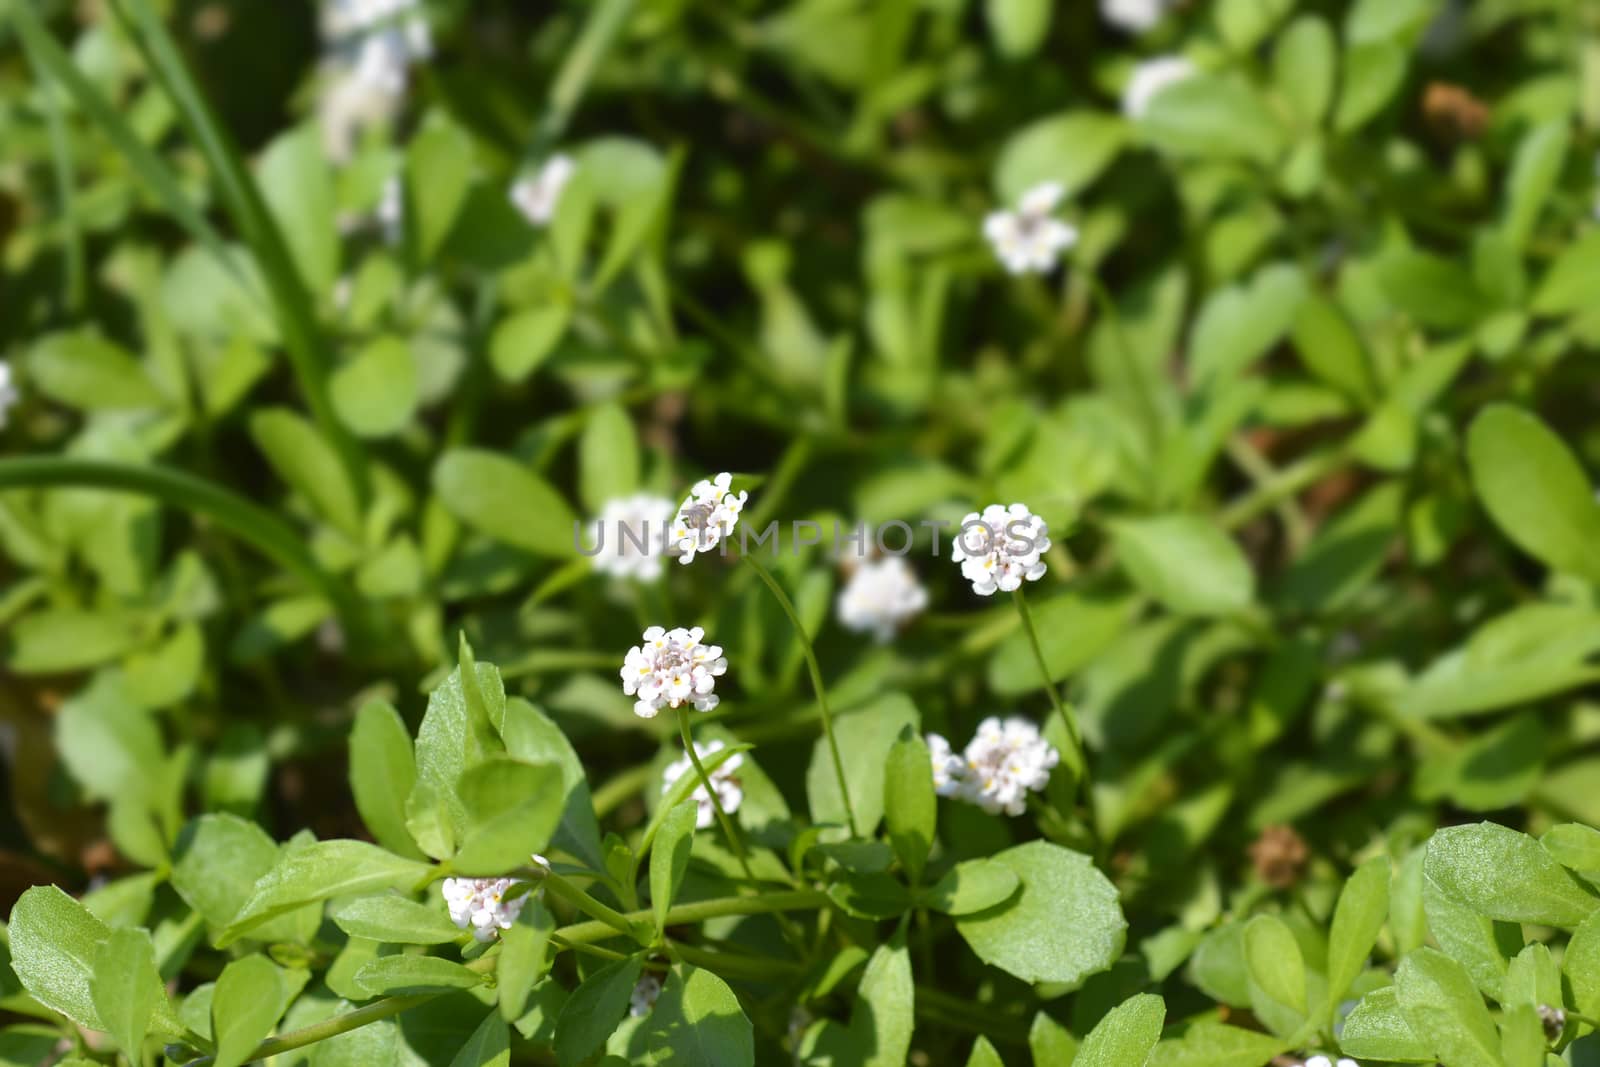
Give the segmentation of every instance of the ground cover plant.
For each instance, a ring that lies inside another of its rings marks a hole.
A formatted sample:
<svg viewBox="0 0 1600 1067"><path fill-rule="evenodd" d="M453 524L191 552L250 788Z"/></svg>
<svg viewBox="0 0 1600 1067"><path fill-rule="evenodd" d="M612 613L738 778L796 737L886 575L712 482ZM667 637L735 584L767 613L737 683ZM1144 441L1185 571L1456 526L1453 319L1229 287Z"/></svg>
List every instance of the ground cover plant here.
<svg viewBox="0 0 1600 1067"><path fill-rule="evenodd" d="M1586 0L727 0L10 1L0 7L0 864L0 1064L656 1064L1549 1067L1600 1063L1600 506L1594 483L1600 337L1600 5Z"/></svg>

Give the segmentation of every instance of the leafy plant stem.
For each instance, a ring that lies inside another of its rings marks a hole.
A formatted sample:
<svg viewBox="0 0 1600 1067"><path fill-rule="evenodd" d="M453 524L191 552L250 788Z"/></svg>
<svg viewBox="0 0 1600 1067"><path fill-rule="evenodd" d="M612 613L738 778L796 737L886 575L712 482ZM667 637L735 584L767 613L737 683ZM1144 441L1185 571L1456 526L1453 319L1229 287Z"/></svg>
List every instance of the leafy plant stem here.
<svg viewBox="0 0 1600 1067"><path fill-rule="evenodd" d="M548 872L543 879L547 892L572 904L576 909L629 938L637 939L637 931L627 917L597 900L560 875Z"/></svg>
<svg viewBox="0 0 1600 1067"><path fill-rule="evenodd" d="M686 754L691 763L703 789L708 795L718 821L746 877L753 882L757 879L750 866L742 839L726 813L716 790L704 768L693 742L688 707L681 704L677 709L680 732Z"/></svg>
<svg viewBox="0 0 1600 1067"><path fill-rule="evenodd" d="M786 890L751 896L725 897L676 905L668 910L666 920L668 926L692 924L719 917L770 914L827 907L830 902L826 894L816 890ZM559 928L555 933L571 943L586 943L614 936L615 932L610 924L598 921L588 921ZM629 922L653 922L653 911L640 910L623 915Z"/></svg>
<svg viewBox="0 0 1600 1067"><path fill-rule="evenodd" d="M753 569L770 590L789 619L802 648L821 713L821 719L837 782L845 809L848 826L852 837L860 836L836 738L821 672L812 643L792 602L769 571L751 555L747 554L742 557Z"/></svg>
<svg viewBox="0 0 1600 1067"><path fill-rule="evenodd" d="M332 1038L377 1021L394 1016L445 994L441 993L426 993L383 998L367 1005L306 1027L264 1040L250 1053L246 1063L261 1060ZM482 957L464 965L469 969L485 975L497 965L497 957ZM210 1067L215 1058L207 1056L189 1062L186 1067Z"/></svg>
<svg viewBox="0 0 1600 1067"><path fill-rule="evenodd" d="M1011 594L1040 672L1044 688L1074 750L1073 757L1090 823L1094 824L1093 812L1092 785L1082 736L1074 714L1061 699L1053 682L1023 590L1019 587Z"/></svg>

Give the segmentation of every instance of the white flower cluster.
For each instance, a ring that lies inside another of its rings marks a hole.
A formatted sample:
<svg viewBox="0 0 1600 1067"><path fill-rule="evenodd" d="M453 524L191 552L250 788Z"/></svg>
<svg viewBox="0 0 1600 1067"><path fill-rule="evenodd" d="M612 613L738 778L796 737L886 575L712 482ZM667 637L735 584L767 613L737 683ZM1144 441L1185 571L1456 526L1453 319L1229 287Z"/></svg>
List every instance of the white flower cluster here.
<svg viewBox="0 0 1600 1067"><path fill-rule="evenodd" d="M995 211L986 216L983 231L1001 262L1011 274L1047 273L1055 267L1061 252L1075 245L1079 236L1076 228L1052 216L1064 195L1064 188L1057 182L1044 182L1030 189L1022 196L1015 211Z"/></svg>
<svg viewBox="0 0 1600 1067"><path fill-rule="evenodd" d="M0 359L0 429L4 428L7 423L9 410L19 401L20 395L14 383L11 367L6 361Z"/></svg>
<svg viewBox="0 0 1600 1067"><path fill-rule="evenodd" d="M1360 1067L1358 1061L1347 1057L1340 1057L1336 1062L1326 1055L1318 1054L1307 1058L1304 1062L1304 1067Z"/></svg>
<svg viewBox="0 0 1600 1067"><path fill-rule="evenodd" d="M633 1017L640 1017L649 1013L653 1008L662 991L662 983L654 974L646 972L640 976L630 996L629 1015Z"/></svg>
<svg viewBox="0 0 1600 1067"><path fill-rule="evenodd" d="M734 494L730 491L731 474L723 471L713 480L702 479L696 483L680 505L672 524L670 537L680 555L679 562L688 565L697 554L712 551L735 527L748 496L747 490Z"/></svg>
<svg viewBox="0 0 1600 1067"><path fill-rule="evenodd" d="M1146 32L1158 24L1168 11L1174 6L1175 0L1101 0L1100 7L1102 17L1113 26L1128 33L1139 34Z"/></svg>
<svg viewBox="0 0 1600 1067"><path fill-rule="evenodd" d="M937 734L926 735L937 794L975 804L992 815L1003 812L1014 817L1025 813L1028 791L1042 791L1059 759L1058 751L1044 740L1036 726L1024 719L988 717L981 722L976 733L961 755L954 753L946 739Z"/></svg>
<svg viewBox="0 0 1600 1067"><path fill-rule="evenodd" d="M954 539L952 559L961 564L962 575L972 582L974 592L983 596L993 595L997 591L1015 591L1025 581L1036 581L1046 573L1047 567L1041 557L1051 546L1046 523L1021 503L1014 503L1008 508L997 504L986 507L982 513L969 513L963 520L961 529Z"/></svg>
<svg viewBox="0 0 1600 1067"><path fill-rule="evenodd" d="M881 559L865 561L853 571L838 597L837 612L841 624L849 630L873 634L879 642L888 642L906 621L926 608L928 596L913 570L900 556L889 556Z"/></svg>
<svg viewBox="0 0 1600 1067"><path fill-rule="evenodd" d="M1147 112L1152 101L1163 91L1172 85L1192 77L1197 71L1192 62L1181 56L1172 55L1153 58L1139 63L1134 69L1124 87L1122 101L1122 110L1128 118L1136 120L1142 118Z"/></svg>
<svg viewBox="0 0 1600 1067"><path fill-rule="evenodd" d="M743 763L743 753L737 753L709 772L710 783L724 812L730 814L738 810L743 798L742 784L734 773ZM700 783L690 795L697 802L696 829L708 829L715 821L715 807L704 783ZM666 794L684 774L695 774L690 757L686 752L663 770L662 793ZM695 754L703 763L726 746L721 740L713 740L706 744L694 743Z"/></svg>
<svg viewBox="0 0 1600 1067"><path fill-rule="evenodd" d="M515 922L527 899L527 893L508 900L506 894L514 884L512 878L449 878L444 881L442 891L451 919L458 928L471 930L475 939L482 943L496 939L498 930L509 929Z"/></svg>
<svg viewBox="0 0 1600 1067"><path fill-rule="evenodd" d="M576 163L567 155L558 153L549 158L536 172L522 176L512 186L509 194L511 202L531 225L540 226L548 224L554 217L564 188L576 172Z"/></svg>
<svg viewBox="0 0 1600 1067"><path fill-rule="evenodd" d="M606 501L599 517L590 525L590 539L598 547L591 564L596 571L616 577L653 581L661 576L665 531L674 514L674 506L671 500L646 493Z"/></svg>
<svg viewBox="0 0 1600 1067"><path fill-rule="evenodd" d="M330 157L342 163L350 157L357 134L364 126L392 119L404 102L410 64L432 57L433 40L419 0L328 0L323 10L323 35L327 45L327 65L333 70L330 83L319 103L325 146Z"/></svg>
<svg viewBox="0 0 1600 1067"><path fill-rule="evenodd" d="M656 625L644 631L641 645L630 648L620 672L624 694L637 697L634 712L641 718L653 718L664 708L676 708L687 702L701 712L715 708L719 699L714 693L715 678L726 672L727 661L720 646L701 644L705 632L701 627L665 629Z"/></svg>

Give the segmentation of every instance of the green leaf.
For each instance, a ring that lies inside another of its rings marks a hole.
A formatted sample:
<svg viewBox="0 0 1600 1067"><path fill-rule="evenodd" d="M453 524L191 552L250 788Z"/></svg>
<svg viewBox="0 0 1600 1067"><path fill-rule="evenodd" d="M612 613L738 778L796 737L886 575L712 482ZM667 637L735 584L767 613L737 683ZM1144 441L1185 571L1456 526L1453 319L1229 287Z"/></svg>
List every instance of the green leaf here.
<svg viewBox="0 0 1600 1067"><path fill-rule="evenodd" d="M1073 1061L1074 1067L1143 1067L1159 1041L1166 1011L1163 998L1150 994L1137 994L1108 1012L1087 1036Z"/></svg>
<svg viewBox="0 0 1600 1067"><path fill-rule="evenodd" d="M56 1051L63 1035L54 1027L37 1024L18 1024L0 1029L0 1067L34 1067L47 1062Z"/></svg>
<svg viewBox="0 0 1600 1067"><path fill-rule="evenodd" d="M170 1013L164 986L156 967L155 950L149 933L141 928L125 927L112 930L98 948L90 981L90 988L98 1017L132 1061L137 1061L145 1038L151 1027L152 1018L158 1009Z"/></svg>
<svg viewBox="0 0 1600 1067"><path fill-rule="evenodd" d="M1176 156L1209 159L1240 159L1271 165L1284 149L1283 129L1260 95L1244 79L1208 74L1195 74L1164 88L1151 99L1144 114L1137 120L1141 134L1157 147Z"/></svg>
<svg viewBox="0 0 1600 1067"><path fill-rule="evenodd" d="M808 1031L799 1049L803 1063L849 1064L853 1067L904 1067L914 1027L914 984L903 924L891 940L875 949L863 973L848 1027L829 1021Z"/></svg>
<svg viewBox="0 0 1600 1067"><path fill-rule="evenodd" d="M1041 1010L1035 1016L1029 1030L1028 1043L1034 1067L1047 1067L1054 1064L1070 1064L1078 1052L1079 1043L1067 1029Z"/></svg>
<svg viewBox="0 0 1600 1067"><path fill-rule="evenodd" d="M1600 228L1583 233L1563 246L1539 286L1532 302L1533 310L1542 315L1563 315L1586 310L1592 307L1594 279L1600 275Z"/></svg>
<svg viewBox="0 0 1600 1067"><path fill-rule="evenodd" d="M886 825L890 841L913 884L919 881L933 842L936 825L937 809L928 748L923 739L913 731L905 730L890 748L884 776L884 809Z"/></svg>
<svg viewBox="0 0 1600 1067"><path fill-rule="evenodd" d="M78 902L54 886L35 886L22 893L12 911L8 926L10 965L23 987L40 1003L91 1029L106 1030L95 1008L90 984L100 945L111 931Z"/></svg>
<svg viewBox="0 0 1600 1067"><path fill-rule="evenodd" d="M348 744L350 783L356 806L364 823L381 845L391 851L408 858L421 859L423 855L412 839L406 825L406 800L416 780L416 768L411 739L398 712L386 701L374 699L363 705L357 713Z"/></svg>
<svg viewBox="0 0 1600 1067"><path fill-rule="evenodd" d="M1069 592L1035 600L1030 591L1029 608L1037 630L1043 655L1052 681L1059 683L1089 663L1128 628L1142 602L1136 595L1108 596ZM999 643L989 661L986 672L987 685L999 696L1010 697L1038 691L1043 685L1041 674L1028 641L1020 638Z"/></svg>
<svg viewBox="0 0 1600 1067"><path fill-rule="evenodd" d="M1546 742L1540 714L1528 710L1478 734L1458 748L1428 756L1414 778L1417 795L1429 801L1446 795L1458 806L1470 811L1493 811L1521 803L1537 785L1543 766Z"/></svg>
<svg viewBox="0 0 1600 1067"><path fill-rule="evenodd" d="M390 889L410 890L431 870L427 864L397 856L365 841L330 840L287 851L261 880L219 940L223 947L273 918L310 903L337 897L379 892Z"/></svg>
<svg viewBox="0 0 1600 1067"><path fill-rule="evenodd" d="M1324 19L1314 15L1303 15L1289 25L1279 38L1273 53L1273 74L1278 90L1290 104L1297 120L1303 127L1314 128L1322 121L1332 100L1337 75L1338 55L1337 44L1332 30Z"/></svg>
<svg viewBox="0 0 1600 1067"><path fill-rule="evenodd" d="M510 1036L508 1024L498 1011L491 1010L474 1031L472 1035L451 1060L450 1067L510 1067Z"/></svg>
<svg viewBox="0 0 1600 1067"><path fill-rule="evenodd" d="M1117 890L1085 855L1042 841L1035 841L997 853L990 861L1011 868L1023 885L1017 897L988 910L956 919L958 930L979 958L1027 982L1048 981L1074 985L1089 975L1109 968L1122 952L1127 925L1118 902Z"/></svg>
<svg viewBox="0 0 1600 1067"><path fill-rule="evenodd" d="M1565 823L1553 827L1540 837L1540 843L1562 866L1579 873L1591 882L1600 877L1600 830L1579 823Z"/></svg>
<svg viewBox="0 0 1600 1067"><path fill-rule="evenodd" d="M399 1029L392 1020L379 1020L312 1045L308 1067L370 1067L374 1065L404 1062L399 1052Z"/></svg>
<svg viewBox="0 0 1600 1067"><path fill-rule="evenodd" d="M354 975L354 984L371 996L412 994L474 988L482 982L482 977L474 971L458 963L438 957L404 954L375 958L363 965Z"/></svg>
<svg viewBox="0 0 1600 1067"><path fill-rule="evenodd" d="M420 129L411 139L406 150L406 186L415 226L414 242L419 261L425 263L431 261L451 229L466 201L473 174L474 145L470 136L441 111L432 111L424 120Z"/></svg>
<svg viewBox="0 0 1600 1067"><path fill-rule="evenodd" d="M1570 145L1569 121L1564 117L1531 128L1518 145L1506 183L1506 203L1501 228L1514 250L1522 250L1531 236L1539 216L1550 201Z"/></svg>
<svg viewBox="0 0 1600 1067"><path fill-rule="evenodd" d="M302 278L312 293L331 293L340 273L341 247L333 179L321 141L321 135L315 123L306 123L275 138L263 152L256 172L262 197L275 219Z"/></svg>
<svg viewBox="0 0 1600 1067"><path fill-rule="evenodd" d="M1568 945L1562 961L1562 970L1571 986L1574 1004L1579 1011L1593 1018L1600 1009L1600 911L1590 915L1575 931Z"/></svg>
<svg viewBox="0 0 1600 1067"><path fill-rule="evenodd" d="M1368 588L1372 579L1378 574L1400 534L1405 486L1396 479L1376 484L1355 502L1321 525L1301 554L1285 569L1272 593L1272 599L1287 610L1332 617L1347 609L1350 602Z"/></svg>
<svg viewBox="0 0 1600 1067"><path fill-rule="evenodd" d="M535 986L547 974L549 963L547 951L550 935L555 928L554 918L540 899L530 899L525 902L516 922L510 927L500 932L501 952L496 968L496 983L500 1012L510 1023L520 1019L526 1011Z"/></svg>
<svg viewBox="0 0 1600 1067"><path fill-rule="evenodd" d="M338 368L330 378L330 393L335 410L346 425L359 436L375 438L395 434L410 423L418 402L418 384L416 360L407 344L397 337L385 336L374 339L361 348L351 360Z"/></svg>
<svg viewBox="0 0 1600 1067"><path fill-rule="evenodd" d="M985 11L990 31L998 51L1007 58L1018 59L1033 55L1041 46L1050 32L1052 0L986 0Z"/></svg>
<svg viewBox="0 0 1600 1067"><path fill-rule="evenodd" d="M637 955L611 963L589 975L570 996L562 1008L555 1027L554 1044L557 1060L564 1067L580 1064L601 1047L626 1012L632 993L642 971L643 959Z"/></svg>
<svg viewBox="0 0 1600 1067"><path fill-rule="evenodd" d="M47 674L68 672L94 666L121 656L133 646L137 638L129 619L113 611L95 612L66 608L42 610L24 617L9 627L8 664L17 674Z"/></svg>
<svg viewBox="0 0 1600 1067"><path fill-rule="evenodd" d="M1535 415L1511 406L1490 406L1475 419L1469 432L1467 454L1476 491L1496 525L1518 546L1553 569L1600 581L1600 505L1595 502L1592 482L1569 448Z"/></svg>
<svg viewBox="0 0 1600 1067"><path fill-rule="evenodd" d="M1344 54L1344 76L1334 122L1335 129L1341 133L1349 133L1358 129L1375 116L1395 97L1405 80L1411 53L1406 46L1391 40L1377 39L1350 47Z"/></svg>
<svg viewBox="0 0 1600 1067"><path fill-rule="evenodd" d="M1254 574L1238 545L1210 521L1196 516L1172 515L1154 518L1113 521L1111 528L1119 559L1137 585L1145 592L1178 614L1227 615L1248 608L1254 596Z"/></svg>
<svg viewBox="0 0 1600 1067"><path fill-rule="evenodd" d="M592 409L586 417L578 448L580 499L590 515L598 515L608 501L629 495L637 490L639 481L638 445L633 422L624 409L616 404L605 404ZM613 530L607 533L613 540L618 534ZM660 531L651 531L656 537Z"/></svg>
<svg viewBox="0 0 1600 1067"><path fill-rule="evenodd" d="M845 779L848 783L858 831L869 835L882 817L886 768L889 752L903 730L918 731L920 715L911 700L902 694L887 694L858 709L835 717L834 728ZM845 824L845 811L829 747L823 738L816 739L805 781L812 819L818 823Z"/></svg>
<svg viewBox="0 0 1600 1067"><path fill-rule="evenodd" d="M650 884L651 904L657 932L665 936L666 914L687 870L699 808L698 801L686 800L673 807L661 822L655 838L650 859Z"/></svg>
<svg viewBox="0 0 1600 1067"><path fill-rule="evenodd" d="M68 770L90 799L138 801L151 795L166 757L159 729L151 716L131 702L125 689L112 672L103 672L63 704L55 720L53 732L57 748Z"/></svg>
<svg viewBox="0 0 1600 1067"><path fill-rule="evenodd" d="M1378 277L1385 297L1393 307L1408 314L1423 326L1448 330L1466 327L1478 321L1490 303L1478 290L1475 282L1466 268L1453 260L1418 251L1405 251L1389 255L1378 264Z"/></svg>
<svg viewBox="0 0 1600 1067"><path fill-rule="evenodd" d="M710 971L678 962L673 968L653 1008L628 1041L628 1063L680 1067L751 1067L755 1062L753 1028L734 993L723 980Z"/></svg>
<svg viewBox="0 0 1600 1067"><path fill-rule="evenodd" d="M1504 979L1508 969L1507 957L1515 953L1521 940L1520 927L1496 922L1459 902L1447 894L1431 879L1423 875L1421 887L1422 908L1428 931L1440 947L1466 969L1481 992L1497 999L1502 995Z"/></svg>
<svg viewBox="0 0 1600 1067"><path fill-rule="evenodd" d="M360 511L355 490L345 473L334 448L311 423L296 413L285 408L266 408L256 412L250 419L250 432L257 446L283 481L307 500L321 516L351 538L359 541L362 535Z"/></svg>
<svg viewBox="0 0 1600 1067"><path fill-rule="evenodd" d="M1059 182L1068 198L1092 184L1104 172L1126 143L1126 125L1114 118L1096 111L1067 111L1034 121L1010 136L1002 147L995 167L994 184L996 194L1003 203L1014 204L1029 190L1044 182Z"/></svg>
<svg viewBox="0 0 1600 1067"><path fill-rule="evenodd" d="M1309 293L1299 305L1292 329L1293 342L1301 361L1309 372L1355 399L1369 401L1376 397L1378 391L1371 363L1360 335L1340 306L1332 300L1319 294Z"/></svg>
<svg viewBox="0 0 1600 1067"><path fill-rule="evenodd" d="M1406 714L1420 719L1453 717L1524 703L1594 681L1600 674L1589 661L1600 648L1600 614L1588 607L1569 603L1526 603L1486 622L1473 633L1464 648L1450 651L1428 666L1404 693L1401 706Z"/></svg>
<svg viewBox="0 0 1600 1067"><path fill-rule="evenodd" d="M527 863L530 855L545 848L561 816L563 798L561 772L552 764L533 764L497 756L471 767L461 776L458 789L467 817L461 845L450 864L458 874L491 877Z"/></svg>
<svg viewBox="0 0 1600 1067"><path fill-rule="evenodd" d="M263 955L251 955L231 962L223 970L216 983L211 1002L212 1034L217 1045L214 1062L219 1067L237 1067L255 1058L252 1054L257 1046L270 1032L285 1008L289 993L280 969Z"/></svg>
<svg viewBox="0 0 1600 1067"><path fill-rule="evenodd" d="M508 754L529 763L555 763L561 770L565 806L552 843L595 867L603 866L599 829L582 763L567 737L549 717L520 697L506 700L504 716L503 738Z"/></svg>
<svg viewBox="0 0 1600 1067"><path fill-rule="evenodd" d="M1424 947L1409 954L1402 960L1396 973L1396 997L1400 1012L1414 1033L1427 1035L1436 1056L1453 1067L1502 1067L1499 1056L1499 1036L1483 1000L1465 970L1451 958L1436 950Z"/></svg>
<svg viewBox="0 0 1600 1067"><path fill-rule="evenodd" d="M1272 1035L1217 1023L1201 1021L1187 1026L1179 1039L1163 1041L1158 1047L1154 1062L1164 1067L1257 1067L1270 1062L1288 1047L1286 1042Z"/></svg>
<svg viewBox="0 0 1600 1067"><path fill-rule="evenodd" d="M1249 282L1213 292L1202 307L1193 327L1188 365L1199 389L1217 382L1231 380L1275 347L1295 324L1299 305L1305 294L1305 282L1299 267L1278 263L1262 268Z"/></svg>
<svg viewBox="0 0 1600 1067"><path fill-rule="evenodd" d="M1335 909L1329 936L1326 972L1328 979L1327 1005L1330 1017L1364 967L1389 913L1390 862L1386 856L1376 856L1361 865L1346 882Z"/></svg>
<svg viewBox="0 0 1600 1067"><path fill-rule="evenodd" d="M980 858L962 862L954 866L923 894L922 902L932 909L955 916L974 914L1003 904L1010 899L1022 883L1013 867L988 859Z"/></svg>
<svg viewBox="0 0 1600 1067"><path fill-rule="evenodd" d="M1600 898L1587 891L1579 880L1560 866L1534 838L1514 830L1486 822L1473 825L1449 827L1437 831L1428 843L1424 875L1451 898L1489 918L1512 923L1534 923L1572 929L1586 919L1600 904Z"/></svg>
<svg viewBox="0 0 1600 1067"><path fill-rule="evenodd" d="M508 457L488 451L473 449L457 449L446 452L434 469L433 488L452 515L485 535L538 556L561 558L575 554L574 535L575 515L557 492L524 465Z"/></svg>
<svg viewBox="0 0 1600 1067"><path fill-rule="evenodd" d="M84 411L136 410L163 406L165 398L138 361L120 347L92 333L75 331L48 335L37 341L29 351L27 365L30 381L45 395L65 405Z"/></svg>
<svg viewBox="0 0 1600 1067"><path fill-rule="evenodd" d="M1366 995L1346 1018L1340 1036L1340 1047L1345 1054L1366 1061L1429 1063L1435 1062L1435 1055L1430 1044L1417 1036L1400 1010L1397 987L1391 985L1382 987Z"/></svg>
<svg viewBox="0 0 1600 1067"><path fill-rule="evenodd" d="M393 894L382 894L353 899L331 912L332 921L348 935L386 943L429 945L456 941L462 933L442 910Z"/></svg>
<svg viewBox="0 0 1600 1067"><path fill-rule="evenodd" d="M1505 1067L1546 1067L1546 1038L1542 1021L1534 1005L1522 1004L1505 1010L1500 1021L1501 1044L1501 1060Z"/></svg>
<svg viewBox="0 0 1600 1067"><path fill-rule="evenodd" d="M1004 1063L991 1043L985 1038L981 1036L976 1040L966 1063L966 1067L1005 1067Z"/></svg>
<svg viewBox="0 0 1600 1067"><path fill-rule="evenodd" d="M572 315L571 303L557 294L550 304L522 310L501 322L494 330L489 347L491 365L503 380L514 383L522 381L535 371L553 352L566 331Z"/></svg>
<svg viewBox="0 0 1600 1067"><path fill-rule="evenodd" d="M1303 1024L1308 1011L1306 968L1300 949L1292 932L1282 920L1272 915L1258 915L1245 924L1244 947L1251 1001L1257 1015L1273 1030L1284 1037L1296 1032Z"/></svg>
<svg viewBox="0 0 1600 1067"><path fill-rule="evenodd" d="M206 814L190 822L180 834L174 850L174 864L171 876L173 887L189 906L197 912L213 927L222 928L230 922L249 898L257 883L277 862L280 848L258 825L231 814Z"/></svg>

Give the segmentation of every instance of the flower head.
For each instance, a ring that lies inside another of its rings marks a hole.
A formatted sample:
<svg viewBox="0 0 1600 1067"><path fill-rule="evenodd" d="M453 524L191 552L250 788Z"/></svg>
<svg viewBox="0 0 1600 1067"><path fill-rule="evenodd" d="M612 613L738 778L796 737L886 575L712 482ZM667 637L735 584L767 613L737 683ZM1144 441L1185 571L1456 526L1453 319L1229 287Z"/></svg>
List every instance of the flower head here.
<svg viewBox="0 0 1600 1067"><path fill-rule="evenodd" d="M688 702L698 711L708 711L717 706L718 698L714 693L715 678L726 672L727 662L720 646L703 644L704 631L699 626L691 629L678 628L668 631L661 627L652 627L644 631L641 645L631 648L620 671L624 694L638 697L633 711L642 718L654 718L662 708L676 708Z"/></svg>
<svg viewBox="0 0 1600 1067"><path fill-rule="evenodd" d="M1036 581L1046 573L1047 567L1041 557L1051 546L1046 523L1020 502L1007 508L997 504L986 507L982 513L970 513L964 518L961 529L954 540L952 559L961 564L962 573L973 585L974 593L985 596L1018 589L1024 581Z"/></svg>
<svg viewBox="0 0 1600 1067"><path fill-rule="evenodd" d="M978 805L991 814L1023 815L1028 791L1042 791L1059 759L1059 754L1041 735L1037 727L1023 718L985 718L960 757L954 757L942 736L928 735L936 792Z"/></svg>
<svg viewBox="0 0 1600 1067"><path fill-rule="evenodd" d="M576 171L576 165L568 155L558 153L550 157L536 173L520 177L511 187L509 199L531 225L540 226L547 224L554 218L563 190Z"/></svg>
<svg viewBox="0 0 1600 1067"><path fill-rule="evenodd" d="M607 501L598 518L590 525L590 537L598 547L591 564L596 571L622 578L630 577L652 582L661 575L667 528L673 517L674 505L669 499L644 493Z"/></svg>
<svg viewBox="0 0 1600 1067"><path fill-rule="evenodd" d="M1192 62L1181 56L1172 55L1154 58L1140 63L1135 67L1124 88L1122 102L1122 108L1125 115L1132 119L1142 118L1157 95L1170 86L1193 76L1197 72Z"/></svg>
<svg viewBox="0 0 1600 1067"><path fill-rule="evenodd" d="M383 233L385 242L391 245L398 245L404 237L404 191L401 179L397 176L392 176L384 182L375 212L376 219Z"/></svg>
<svg viewBox="0 0 1600 1067"><path fill-rule="evenodd" d="M337 162L346 162L353 152L356 136L365 127L388 122L397 115L404 103L410 64L431 57L433 49L431 33L418 0L330 0L324 7L322 26L329 81L318 102L325 151Z"/></svg>
<svg viewBox="0 0 1600 1067"><path fill-rule="evenodd" d="M1304 1060L1304 1067L1359 1067L1358 1062L1347 1057L1341 1057L1336 1062L1326 1055L1316 1054Z"/></svg>
<svg viewBox="0 0 1600 1067"><path fill-rule="evenodd" d="M838 598L837 611L841 624L853 631L872 633L880 643L889 641L903 624L926 607L928 598L913 569L900 556L889 556L881 559L863 562L850 576Z"/></svg>
<svg viewBox="0 0 1600 1067"><path fill-rule="evenodd" d="M738 810L743 798L742 784L734 773L743 763L743 753L735 753L709 773L710 783L724 812L732 813ZM707 829L714 823L715 807L704 783L699 783L691 794L691 798L697 802L696 828ZM684 774L694 774L689 756L685 753L666 767L663 772L662 793L666 794ZM695 743L695 754L703 762L726 746L721 740L714 740L706 744Z"/></svg>
<svg viewBox="0 0 1600 1067"><path fill-rule="evenodd" d="M714 550L723 538L730 535L737 523L749 491L730 492L731 474L723 471L713 480L699 480L680 505L671 527L670 537L680 554L679 562L686 565L698 554Z"/></svg>
<svg viewBox="0 0 1600 1067"><path fill-rule="evenodd" d="M1015 211L996 211L988 215L984 223L984 232L1003 265L1011 274L1046 273L1054 268L1061 252L1077 243L1078 232L1075 228L1051 216L1064 194L1064 188L1057 182L1046 182L1033 187L1022 196Z"/></svg>
<svg viewBox="0 0 1600 1067"><path fill-rule="evenodd" d="M654 974L646 972L640 976L630 997L629 1008L629 1016L638 1017L648 1014L654 1006L662 990L662 983Z"/></svg>
<svg viewBox="0 0 1600 1067"><path fill-rule="evenodd" d="M7 423L9 410L20 400L20 394L15 385L10 364L0 359L0 429L4 428Z"/></svg>
<svg viewBox="0 0 1600 1067"><path fill-rule="evenodd" d="M1174 0L1100 0L1100 10L1103 18L1113 26L1128 33L1139 34L1146 32L1158 24L1172 4Z"/></svg>
<svg viewBox="0 0 1600 1067"><path fill-rule="evenodd" d="M457 927L471 930L475 939L481 942L494 941L498 930L510 929L527 899L526 893L507 900L506 896L513 884L512 878L447 878L441 887L451 919Z"/></svg>

